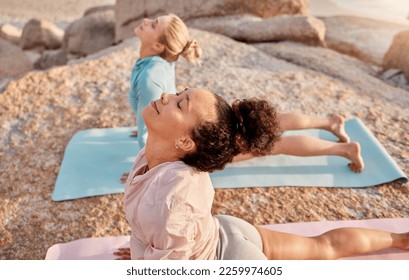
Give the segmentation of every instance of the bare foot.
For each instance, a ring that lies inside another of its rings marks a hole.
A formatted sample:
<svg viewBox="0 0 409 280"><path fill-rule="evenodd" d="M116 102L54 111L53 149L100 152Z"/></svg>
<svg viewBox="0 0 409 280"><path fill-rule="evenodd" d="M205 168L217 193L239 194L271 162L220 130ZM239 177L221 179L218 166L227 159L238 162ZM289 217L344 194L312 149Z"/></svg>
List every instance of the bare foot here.
<svg viewBox="0 0 409 280"><path fill-rule="evenodd" d="M120 179L120 183L121 183L125 184L128 177L129 173L123 173Z"/></svg>
<svg viewBox="0 0 409 280"><path fill-rule="evenodd" d="M138 131L137 130L133 130L132 132L131 130L131 134L130 137L137 137L138 135Z"/></svg>
<svg viewBox="0 0 409 280"><path fill-rule="evenodd" d="M409 232L404 233L402 234L403 240L403 244L402 249L409 250Z"/></svg>
<svg viewBox="0 0 409 280"><path fill-rule="evenodd" d="M403 239L403 244L402 249L409 250L409 232L404 233L402 234L403 236L402 235Z"/></svg>
<svg viewBox="0 0 409 280"><path fill-rule="evenodd" d="M398 233L392 233L393 243L392 247L398 248L400 249L409 250L409 232L405 232L407 233L396 234Z"/></svg>
<svg viewBox="0 0 409 280"><path fill-rule="evenodd" d="M345 118L339 115L334 114L329 117L330 124L330 128L329 129L333 134L339 138L339 142L346 142L346 143L350 142L350 139L345 130L344 124L345 124Z"/></svg>
<svg viewBox="0 0 409 280"><path fill-rule="evenodd" d="M362 171L364 167L364 163L362 158L361 155L361 151L360 144L356 142L352 142L350 143L346 143L347 147L346 152L346 158L347 158L351 161L348 165L352 172L358 173Z"/></svg>

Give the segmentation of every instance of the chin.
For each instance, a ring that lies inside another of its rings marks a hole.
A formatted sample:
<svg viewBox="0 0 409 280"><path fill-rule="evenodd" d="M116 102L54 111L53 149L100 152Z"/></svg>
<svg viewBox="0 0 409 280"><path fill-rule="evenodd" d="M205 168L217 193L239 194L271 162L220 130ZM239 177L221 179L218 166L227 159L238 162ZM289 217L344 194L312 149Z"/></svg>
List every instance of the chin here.
<svg viewBox="0 0 409 280"><path fill-rule="evenodd" d="M154 116L154 114L156 114L156 110L154 113L153 107L152 109L148 106L144 108L141 113L142 115L143 120L144 118L145 124L151 120Z"/></svg>

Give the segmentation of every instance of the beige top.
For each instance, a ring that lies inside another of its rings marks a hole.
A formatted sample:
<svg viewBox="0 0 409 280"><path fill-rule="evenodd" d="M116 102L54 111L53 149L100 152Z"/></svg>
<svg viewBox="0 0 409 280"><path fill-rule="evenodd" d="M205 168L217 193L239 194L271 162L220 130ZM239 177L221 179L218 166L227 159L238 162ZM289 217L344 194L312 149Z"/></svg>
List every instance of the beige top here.
<svg viewBox="0 0 409 280"><path fill-rule="evenodd" d="M136 159L125 186L125 211L127 220L132 230L131 243L131 259L214 259L218 240L219 223L217 219L212 217L211 210L214 194L214 190L208 173L196 171L181 161L161 163L145 173L141 172L147 165L144 148L142 149Z"/></svg>

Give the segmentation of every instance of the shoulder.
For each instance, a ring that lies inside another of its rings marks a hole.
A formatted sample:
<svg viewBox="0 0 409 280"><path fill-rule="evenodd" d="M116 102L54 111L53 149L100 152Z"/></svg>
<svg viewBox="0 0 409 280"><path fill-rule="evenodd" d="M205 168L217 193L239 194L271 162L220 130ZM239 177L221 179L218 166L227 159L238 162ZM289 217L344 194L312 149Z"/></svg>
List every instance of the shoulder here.
<svg viewBox="0 0 409 280"><path fill-rule="evenodd" d="M171 201L175 204L182 203L190 201L194 198L202 195L212 197L213 187L208 173L204 172L198 172L191 167L180 161L174 162L166 166L166 170L158 175L158 184L166 191L163 196L158 198L159 200Z"/></svg>
<svg viewBox="0 0 409 280"><path fill-rule="evenodd" d="M180 161L175 161L177 162L166 163L159 167L158 177L158 181L164 185L168 185L173 188L182 185L190 184L194 183L199 180L200 177L203 176L202 172L197 172L191 167Z"/></svg>
<svg viewBox="0 0 409 280"><path fill-rule="evenodd" d="M143 60L147 59L145 68L147 73L158 72L164 72L172 71L174 67L174 63L172 62L167 61L159 56L154 56L146 58Z"/></svg>

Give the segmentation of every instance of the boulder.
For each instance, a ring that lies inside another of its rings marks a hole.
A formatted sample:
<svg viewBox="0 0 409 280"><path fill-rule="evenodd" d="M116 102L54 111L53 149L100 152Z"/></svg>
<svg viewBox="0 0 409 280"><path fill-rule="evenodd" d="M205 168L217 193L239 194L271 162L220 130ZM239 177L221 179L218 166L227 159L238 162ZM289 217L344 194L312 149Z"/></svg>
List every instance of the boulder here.
<svg viewBox="0 0 409 280"><path fill-rule="evenodd" d="M11 77L17 77L33 69L33 65L28 58L21 49L21 48L5 40L0 38L0 78Z"/></svg>
<svg viewBox="0 0 409 280"><path fill-rule="evenodd" d="M325 41L327 46L339 52L353 56L366 62L378 65L382 65L383 58L393 39L393 36L401 31L409 28L409 25L405 25L385 22L376 20L351 16L336 16L330 17L321 18L326 27L326 32Z"/></svg>
<svg viewBox="0 0 409 280"><path fill-rule="evenodd" d="M21 49L37 49L41 50L48 49L56 49L61 47L62 43L62 39L64 35L64 31L52 23L45 20L32 19L26 23L23 29L20 44Z"/></svg>
<svg viewBox="0 0 409 280"><path fill-rule="evenodd" d="M25 50L24 52L27 57L30 61L33 66L42 56L41 52L38 52L34 50Z"/></svg>
<svg viewBox="0 0 409 280"><path fill-rule="evenodd" d="M248 15L243 16L229 16L213 18L202 18L185 21L189 26L195 28L222 34L229 37L240 41L249 42L295 41L313 45L324 45L325 27L322 21L314 17L302 16L291 16L285 15L272 17L268 19L263 19L259 17Z"/></svg>
<svg viewBox="0 0 409 280"><path fill-rule="evenodd" d="M393 41L385 55L383 61L383 69L385 70L393 68L401 69L405 75L407 81L409 81L409 29L399 33L395 35Z"/></svg>
<svg viewBox="0 0 409 280"><path fill-rule="evenodd" d="M40 59L38 59L34 65L34 68L42 70L50 68L54 66L58 66L66 64L68 60L67 55L62 49L58 49L56 50L52 50L44 51L42 54Z"/></svg>
<svg viewBox="0 0 409 280"><path fill-rule="evenodd" d="M8 77L4 77L6 78L0 78L0 93L4 92L8 84L12 79Z"/></svg>
<svg viewBox="0 0 409 280"><path fill-rule="evenodd" d="M22 34L22 30L19 28L14 26L14 25L7 23L6 23L0 26L0 37L7 40L12 43L16 45L19 45L19 42Z"/></svg>
<svg viewBox="0 0 409 280"><path fill-rule="evenodd" d="M133 36L133 30L144 17L154 17L169 13L173 13L185 20L190 19L204 17L212 17L232 15L250 14L264 18L268 18L273 16L285 14L291 14L308 15L308 0L277 0L273 1L265 0L198 0L194 1L188 0L175 0L171 1L165 0L152 0L148 1L140 0L117 0L116 5L116 26L115 30L117 42Z"/></svg>
<svg viewBox="0 0 409 280"><path fill-rule="evenodd" d="M63 41L63 48L65 52L81 55L83 56L97 52L114 44L115 32L115 12L112 10L107 10L105 11L92 13L73 22L67 27Z"/></svg>
<svg viewBox="0 0 409 280"><path fill-rule="evenodd" d="M402 70L398 69L391 68L381 73L380 78L383 80L387 83L396 87L399 87L408 91L409 91L409 80L406 79L404 74Z"/></svg>
<svg viewBox="0 0 409 280"><path fill-rule="evenodd" d="M84 12L84 16L87 16L92 14L95 13L107 11L114 11L115 9L115 5L105 5L103 6L98 6L92 7L88 9Z"/></svg>

